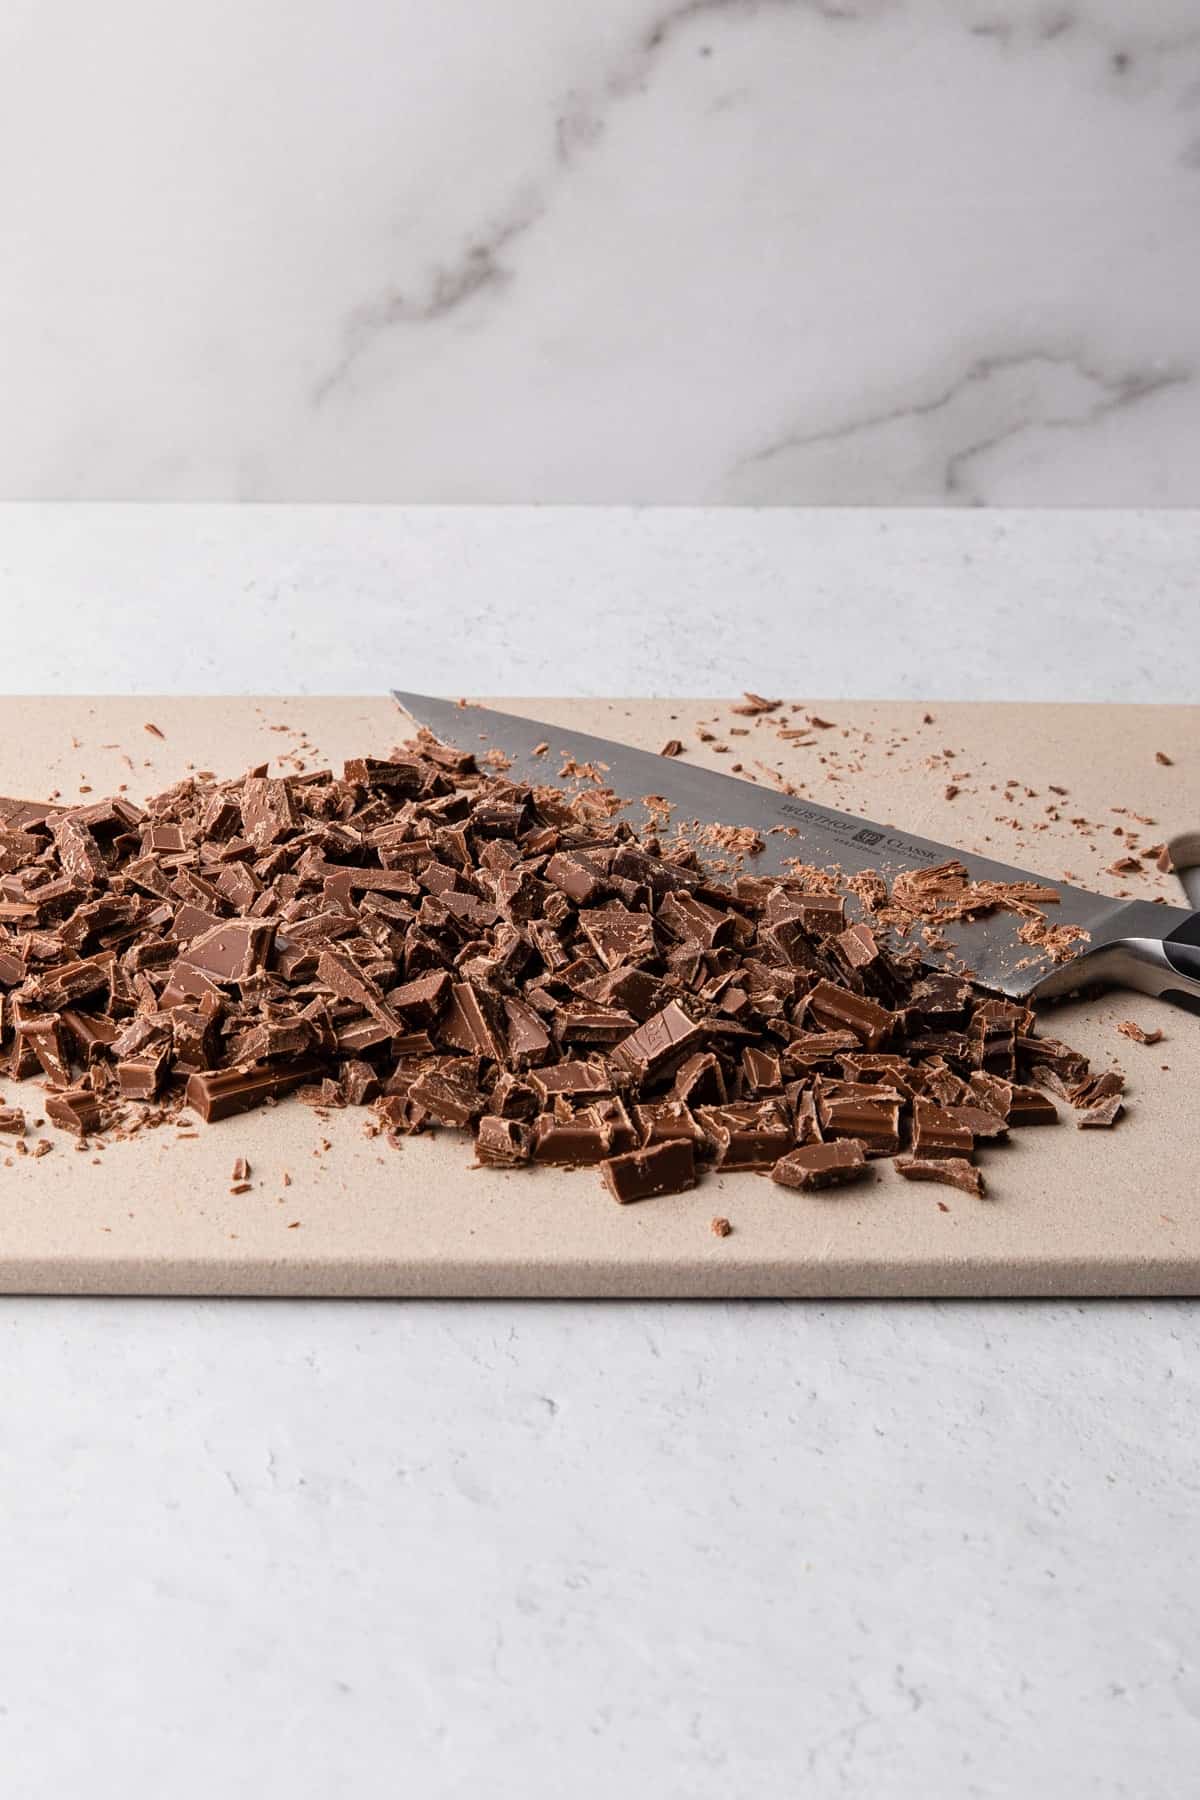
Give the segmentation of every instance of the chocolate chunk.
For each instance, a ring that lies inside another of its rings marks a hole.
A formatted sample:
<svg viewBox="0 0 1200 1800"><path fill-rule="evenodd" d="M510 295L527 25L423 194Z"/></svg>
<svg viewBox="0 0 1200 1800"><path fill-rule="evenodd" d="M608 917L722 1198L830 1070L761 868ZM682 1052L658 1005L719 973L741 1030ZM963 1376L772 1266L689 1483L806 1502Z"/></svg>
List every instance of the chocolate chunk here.
<svg viewBox="0 0 1200 1800"><path fill-rule="evenodd" d="M476 1153L481 1164L510 1167L526 1163L530 1160L530 1135L528 1129L515 1119L488 1114L479 1120L476 1136Z"/></svg>
<svg viewBox="0 0 1200 1800"><path fill-rule="evenodd" d="M1098 1075L1085 1078L1070 1087L1067 1096L1074 1107L1089 1109L1110 1098L1122 1095L1125 1087L1125 1078L1119 1072L1111 1070Z"/></svg>
<svg viewBox="0 0 1200 1800"><path fill-rule="evenodd" d="M706 1028L689 1017L677 1003L672 1001L617 1045L613 1052L613 1059L642 1080L654 1080L668 1075L702 1043L706 1035Z"/></svg>
<svg viewBox="0 0 1200 1800"><path fill-rule="evenodd" d="M168 1060L168 1049L164 1047L156 1054L146 1053L117 1063L116 1070L120 1094L126 1099L151 1100L156 1097L165 1074Z"/></svg>
<svg viewBox="0 0 1200 1800"><path fill-rule="evenodd" d="M686 1102L689 1106L703 1104L723 1105L728 1098L722 1065L712 1052L700 1052L689 1057L681 1065L676 1073L672 1087L672 1096Z"/></svg>
<svg viewBox="0 0 1200 1800"><path fill-rule="evenodd" d="M1057 1110L1049 1098L1034 1088L1015 1084L1011 1088L1011 1097L1007 1114L1007 1123L1014 1126L1039 1126L1059 1123Z"/></svg>
<svg viewBox="0 0 1200 1800"><path fill-rule="evenodd" d="M424 779L420 763L412 759L389 761L371 757L348 759L344 766L345 780L387 794L390 798L415 797L421 792Z"/></svg>
<svg viewBox="0 0 1200 1800"><path fill-rule="evenodd" d="M192 941L179 959L191 969L200 971L220 983L243 982L264 966L273 944L276 926L270 922L231 919L203 933Z"/></svg>
<svg viewBox="0 0 1200 1800"><path fill-rule="evenodd" d="M0 1133L19 1136L24 1134L26 1127L25 1114L21 1108L14 1107L0 1106Z"/></svg>
<svg viewBox="0 0 1200 1800"><path fill-rule="evenodd" d="M953 1157L970 1160L974 1145L974 1134L958 1116L919 1095L914 1103L913 1155L918 1160L926 1160L930 1158Z"/></svg>
<svg viewBox="0 0 1200 1800"><path fill-rule="evenodd" d="M652 918L647 914L631 912L623 906L614 904L608 907L580 912L579 923L585 936L606 968L612 970L651 959L656 955L657 948Z"/></svg>
<svg viewBox="0 0 1200 1800"><path fill-rule="evenodd" d="M604 877L583 853L560 852L551 857L545 868L545 879L579 905L587 905L603 891L605 884Z"/></svg>
<svg viewBox="0 0 1200 1800"><path fill-rule="evenodd" d="M785 1108L775 1100L753 1103L732 1103L719 1107L701 1107L697 1109L696 1118L715 1154L718 1166L723 1170L768 1167L788 1151L794 1140Z"/></svg>
<svg viewBox="0 0 1200 1800"><path fill-rule="evenodd" d="M444 1042L462 1051L499 1061L502 1054L499 1041L489 1017L491 1004L480 988L470 982L452 985L449 1003L439 1028L439 1035Z"/></svg>
<svg viewBox="0 0 1200 1800"><path fill-rule="evenodd" d="M676 1136L686 1138L696 1146L702 1146L706 1141L704 1133L686 1104L681 1100L670 1099L634 1106L634 1123L643 1144L654 1144Z"/></svg>
<svg viewBox="0 0 1200 1800"><path fill-rule="evenodd" d="M467 1069L452 1062L443 1062L440 1067L429 1071L413 1082L409 1089L409 1097L422 1107L440 1124L465 1128L484 1111L484 1098Z"/></svg>
<svg viewBox="0 0 1200 1800"><path fill-rule="evenodd" d="M313 1059L305 1059L289 1066L262 1066L193 1073L186 1085L186 1104L198 1112L205 1122L212 1122L253 1109L267 1101L283 1096L321 1073L320 1064Z"/></svg>
<svg viewBox="0 0 1200 1800"><path fill-rule="evenodd" d="M895 1014L867 997L836 986L831 981L821 980L808 995L808 1015L821 1027L828 1030L844 1027L853 1033L867 1049L879 1049L895 1024Z"/></svg>
<svg viewBox="0 0 1200 1800"><path fill-rule="evenodd" d="M565 1119L553 1112L544 1112L535 1119L532 1155L534 1161L571 1166L600 1162L609 1155L611 1148L611 1132L594 1108L585 1107L573 1116Z"/></svg>
<svg viewBox="0 0 1200 1800"><path fill-rule="evenodd" d="M46 1102L46 1112L52 1122L82 1137L101 1128L103 1121L103 1112L96 1094L88 1089L72 1088L64 1091L50 1094Z"/></svg>
<svg viewBox="0 0 1200 1800"><path fill-rule="evenodd" d="M451 978L445 970L435 970L390 990L386 1001L405 1021L418 1026L429 1026L435 1022L449 997Z"/></svg>
<svg viewBox="0 0 1200 1800"><path fill-rule="evenodd" d="M541 1062L551 1050L551 1036L533 1009L527 1003L505 995L503 1002L508 1038L509 1054L518 1068L526 1068Z"/></svg>
<svg viewBox="0 0 1200 1800"><path fill-rule="evenodd" d="M906 1180L934 1182L955 1187L977 1198L983 1198L986 1192L982 1174L978 1168L962 1159L941 1156L926 1160L913 1157L896 1159L895 1166Z"/></svg>
<svg viewBox="0 0 1200 1800"><path fill-rule="evenodd" d="M852 1138L845 1138L833 1143L822 1143L791 1150L774 1164L771 1171L772 1180L783 1186L800 1190L816 1190L863 1180L870 1173L864 1144Z"/></svg>
<svg viewBox="0 0 1200 1800"><path fill-rule="evenodd" d="M602 1097L610 1097L614 1092L612 1075L604 1066L595 1063L582 1061L569 1061L541 1070L531 1071L527 1078L529 1086L537 1094L544 1105L550 1105L555 1095Z"/></svg>
<svg viewBox="0 0 1200 1800"><path fill-rule="evenodd" d="M611 1195L620 1205L686 1191L695 1186L696 1178L692 1143L686 1139L678 1137L609 1158L602 1165L602 1176Z"/></svg>
<svg viewBox="0 0 1200 1800"><path fill-rule="evenodd" d="M1119 1094L1109 1094L1083 1112L1077 1122L1079 1128L1105 1128L1113 1126L1123 1111L1123 1102Z"/></svg>

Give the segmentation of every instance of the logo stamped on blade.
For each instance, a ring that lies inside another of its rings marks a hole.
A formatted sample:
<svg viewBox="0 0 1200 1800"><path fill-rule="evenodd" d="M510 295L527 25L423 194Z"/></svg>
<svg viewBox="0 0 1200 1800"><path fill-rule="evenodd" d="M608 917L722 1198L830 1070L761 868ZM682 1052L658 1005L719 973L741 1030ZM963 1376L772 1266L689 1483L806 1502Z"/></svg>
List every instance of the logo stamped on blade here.
<svg viewBox="0 0 1200 1800"><path fill-rule="evenodd" d="M869 848L880 846L910 861L931 864L937 862L939 853L929 848L869 827L857 827L855 820L847 816L834 814L817 807L784 802L779 807L785 815L817 826L826 834L842 836L846 842L860 844Z"/></svg>

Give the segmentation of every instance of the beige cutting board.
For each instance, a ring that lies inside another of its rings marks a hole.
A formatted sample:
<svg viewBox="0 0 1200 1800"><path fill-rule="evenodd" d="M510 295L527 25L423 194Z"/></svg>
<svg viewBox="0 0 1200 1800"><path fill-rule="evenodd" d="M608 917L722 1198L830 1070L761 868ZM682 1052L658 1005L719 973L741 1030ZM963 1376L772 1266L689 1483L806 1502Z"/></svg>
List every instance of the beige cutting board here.
<svg viewBox="0 0 1200 1800"><path fill-rule="evenodd" d="M55 1149L40 1159L10 1157L0 1137L0 1291L54 1293L442 1296L760 1296L1200 1294L1200 1019L1134 994L1062 1007L1052 1028L1088 1053L1099 1069L1118 1064L1129 1074L1128 1113L1112 1132L1080 1132L1065 1105L1059 1128L1025 1132L982 1157L990 1199L976 1202L952 1189L904 1183L885 1162L873 1184L828 1197L795 1195L751 1174L707 1179L690 1194L619 1208L594 1172L472 1170L469 1141L453 1133L407 1141L399 1151L365 1136L359 1110L322 1118L298 1101L209 1127L180 1142L172 1125L128 1143L80 1152L64 1134L43 1128ZM779 741L776 720L749 721L716 702L498 702L531 715L653 748L678 735L693 758L767 778L772 767L828 803L1103 889L1183 899L1174 877L1106 874L1130 828L1148 845L1200 827L1200 709L811 702L783 721L800 727L811 711L833 725L808 731L809 743ZM391 702L359 699L44 699L4 700L0 750L0 795L98 797L123 781L138 799L197 767L228 776L269 757L294 756L311 768L353 753L384 753L402 733ZM1162 1044L1146 1049L1115 1033L1125 1017L1165 1030ZM0 1095L37 1113L38 1086L0 1081ZM236 1156L252 1163L252 1192L229 1193ZM715 1214L732 1221L732 1235L718 1239L709 1228ZM1047 784L1070 789L1057 803Z"/></svg>

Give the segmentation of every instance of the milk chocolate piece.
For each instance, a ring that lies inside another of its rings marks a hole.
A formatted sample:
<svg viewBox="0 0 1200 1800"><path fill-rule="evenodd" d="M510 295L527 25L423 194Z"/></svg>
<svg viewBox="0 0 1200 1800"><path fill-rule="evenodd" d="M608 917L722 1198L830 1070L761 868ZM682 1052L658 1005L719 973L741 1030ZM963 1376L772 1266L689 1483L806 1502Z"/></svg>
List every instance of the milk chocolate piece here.
<svg viewBox="0 0 1200 1800"><path fill-rule="evenodd" d="M895 1023L895 1014L867 997L836 986L831 981L821 980L808 996L808 1015L820 1026L828 1030L844 1027L852 1032L867 1049L878 1049L885 1040Z"/></svg>
<svg viewBox="0 0 1200 1800"><path fill-rule="evenodd" d="M0 1106L0 1133L19 1136L24 1134L26 1127L25 1114L21 1108L14 1107Z"/></svg>
<svg viewBox="0 0 1200 1800"><path fill-rule="evenodd" d="M345 781L364 785L373 790L387 793L392 799L402 796L415 797L420 793L423 783L423 776L420 762L410 759L389 761L372 757L361 757L347 760L344 765Z"/></svg>
<svg viewBox="0 0 1200 1800"><path fill-rule="evenodd" d="M728 1096L722 1067L716 1056L710 1052L701 1052L688 1057L675 1074L671 1092L673 1096L692 1106L706 1103L720 1105L726 1102Z"/></svg>
<svg viewBox="0 0 1200 1800"><path fill-rule="evenodd" d="M245 981L264 965L273 943L276 927L271 922L248 920L228 920L201 934L190 942L179 960L193 970L198 970L220 983L233 983Z"/></svg>
<svg viewBox="0 0 1200 1800"><path fill-rule="evenodd" d="M836 1142L816 1144L792 1150L778 1160L770 1171L772 1180L783 1186L799 1190L817 1190L862 1180L870 1173L864 1145L854 1138L843 1138Z"/></svg>
<svg viewBox="0 0 1200 1800"><path fill-rule="evenodd" d="M439 1123L450 1126L465 1127L484 1110L484 1099L467 1068L444 1062L439 1068L428 1071L409 1087L409 1097L421 1106Z"/></svg>
<svg viewBox="0 0 1200 1800"><path fill-rule="evenodd" d="M54 1014L22 1021L17 1028L18 1033L32 1049L51 1086L62 1089L71 1088L71 1074L69 1049L60 1018Z"/></svg>
<svg viewBox="0 0 1200 1800"><path fill-rule="evenodd" d="M1074 1107L1089 1109L1108 1099L1123 1094L1125 1086L1124 1076L1117 1071L1111 1070L1081 1080L1069 1088L1067 1096Z"/></svg>
<svg viewBox="0 0 1200 1800"><path fill-rule="evenodd" d="M1113 1126L1123 1111L1123 1102L1119 1094L1109 1094L1083 1112L1077 1122L1079 1129L1094 1128L1105 1128Z"/></svg>
<svg viewBox="0 0 1200 1800"><path fill-rule="evenodd" d="M185 1096L186 1104L198 1112L205 1122L213 1122L253 1109L267 1101L283 1096L321 1073L321 1065L314 1059L305 1059L289 1066L262 1066L193 1073L188 1079Z"/></svg>
<svg viewBox="0 0 1200 1800"><path fill-rule="evenodd" d="M452 987L449 1002L438 1032L444 1042L466 1052L499 1061L501 1056L500 1044L487 1015L489 1004L481 989L471 983L459 983Z"/></svg>
<svg viewBox="0 0 1200 1800"><path fill-rule="evenodd" d="M551 857L545 868L545 880L558 888L578 905L587 905L603 891L605 883L602 875L584 854L560 852Z"/></svg>
<svg viewBox="0 0 1200 1800"><path fill-rule="evenodd" d="M615 905L583 912L579 916L580 927L599 958L609 970L647 960L655 956L657 947L652 920L648 914L631 912L626 907Z"/></svg>
<svg viewBox="0 0 1200 1800"><path fill-rule="evenodd" d="M526 1163L530 1160L530 1135L528 1129L515 1119L488 1114L479 1120L476 1138L476 1153L481 1164L510 1167Z"/></svg>
<svg viewBox="0 0 1200 1800"><path fill-rule="evenodd" d="M247 838L260 853L297 827L299 820L287 781L262 778L249 778L244 782L241 806L242 823Z"/></svg>
<svg viewBox="0 0 1200 1800"><path fill-rule="evenodd" d="M508 1037L509 1055L519 1068L524 1068L541 1062L551 1049L551 1036L533 1009L527 1003L505 995L503 1002Z"/></svg>
<svg viewBox="0 0 1200 1800"><path fill-rule="evenodd" d="M1058 1113L1051 1100L1041 1092L1031 1087L1013 1084L1007 1115L1007 1123L1016 1126L1037 1126L1058 1124Z"/></svg>
<svg viewBox="0 0 1200 1800"><path fill-rule="evenodd" d="M672 1001L616 1046L612 1058L641 1080L659 1079L670 1073L696 1049L706 1036L706 1028L691 1019L676 1002Z"/></svg>
<svg viewBox="0 0 1200 1800"><path fill-rule="evenodd" d="M914 1104L913 1155L918 1160L945 1157L953 1157L971 1160L974 1144L974 1135L967 1125L949 1111L918 1095Z"/></svg>
<svg viewBox="0 0 1200 1800"><path fill-rule="evenodd" d="M600 1162L609 1154L611 1147L611 1133L594 1109L585 1107L572 1117L563 1119L553 1112L544 1112L535 1119L532 1155L534 1161L573 1166Z"/></svg>
<svg viewBox="0 0 1200 1800"><path fill-rule="evenodd" d="M703 1131L686 1104L681 1100L669 1099L635 1106L633 1110L634 1122L642 1143L648 1145L679 1137L686 1138L696 1146L702 1146L706 1141Z"/></svg>
<svg viewBox="0 0 1200 1800"><path fill-rule="evenodd" d="M686 1191L695 1186L696 1178L692 1143L684 1138L677 1137L609 1158L602 1165L602 1175L609 1192L618 1203L624 1204Z"/></svg>
<svg viewBox="0 0 1200 1800"><path fill-rule="evenodd" d="M789 1120L783 1107L775 1100L753 1103L733 1103L720 1107L702 1107L697 1109L696 1117L716 1155L717 1164L723 1170L769 1167L792 1146L793 1138Z"/></svg>
<svg viewBox="0 0 1200 1800"><path fill-rule="evenodd" d="M48 1095L45 1111L52 1122L82 1137L101 1128L103 1120L102 1109L95 1093L87 1089L74 1088Z"/></svg>
<svg viewBox="0 0 1200 1800"><path fill-rule="evenodd" d="M119 1090L123 1098L150 1100L156 1098L165 1073L168 1059L168 1051L165 1046L155 1054L149 1052L118 1062L116 1068Z"/></svg>
<svg viewBox="0 0 1200 1800"><path fill-rule="evenodd" d="M913 1157L896 1159L895 1166L906 1180L934 1182L955 1187L977 1198L983 1198L986 1190L981 1170L958 1157L938 1157L924 1160Z"/></svg>
<svg viewBox="0 0 1200 1800"><path fill-rule="evenodd" d="M614 1091L612 1074L602 1065L584 1061L569 1061L538 1070L532 1070L525 1079L544 1105L550 1105L555 1095L602 1097L610 1097Z"/></svg>

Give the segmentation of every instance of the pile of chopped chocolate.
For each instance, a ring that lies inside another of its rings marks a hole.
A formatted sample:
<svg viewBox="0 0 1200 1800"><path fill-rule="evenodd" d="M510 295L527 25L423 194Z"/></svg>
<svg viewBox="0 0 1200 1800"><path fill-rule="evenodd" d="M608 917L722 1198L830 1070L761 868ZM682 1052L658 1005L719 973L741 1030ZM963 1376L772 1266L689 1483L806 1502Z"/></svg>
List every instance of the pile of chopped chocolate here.
<svg viewBox="0 0 1200 1800"><path fill-rule="evenodd" d="M1090 1076L1085 1057L1036 1032L1031 1009L982 995L958 973L932 972L889 923L884 883L846 894L815 874L717 880L690 851L611 819L588 793L522 786L424 735L387 759L353 758L339 778L327 770L272 779L263 765L236 782L190 777L138 808L123 796L75 808L0 800L0 1052L13 1079L41 1076L50 1118L83 1138L141 1130L190 1108L214 1122L296 1091L319 1106L365 1105L391 1139L442 1126L472 1132L481 1164L599 1164L611 1195L623 1202L689 1189L702 1169L769 1171L783 1187L813 1189L862 1178L874 1158L895 1158L903 1175L983 1193L975 1151L1015 1126L1056 1122L1050 1088L1081 1109L1081 1125L1110 1125L1120 1111L1121 1076ZM25 1116L0 1098L0 1131L21 1136Z"/></svg>

